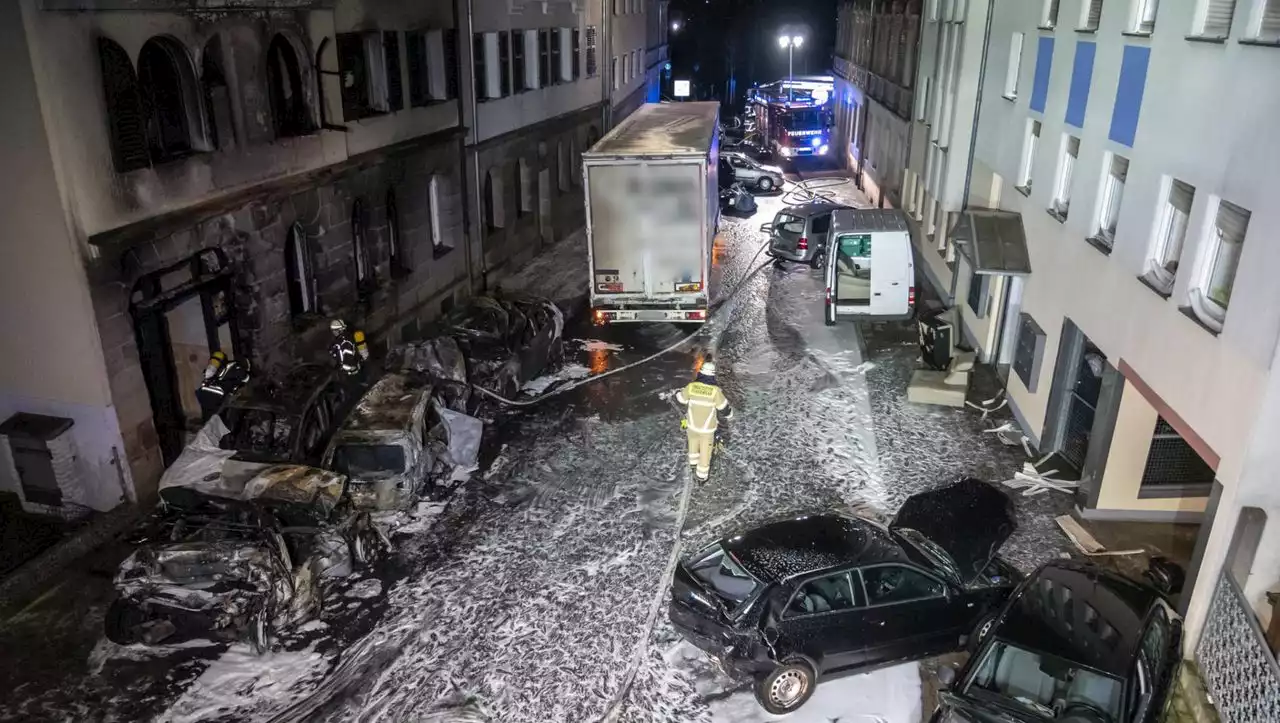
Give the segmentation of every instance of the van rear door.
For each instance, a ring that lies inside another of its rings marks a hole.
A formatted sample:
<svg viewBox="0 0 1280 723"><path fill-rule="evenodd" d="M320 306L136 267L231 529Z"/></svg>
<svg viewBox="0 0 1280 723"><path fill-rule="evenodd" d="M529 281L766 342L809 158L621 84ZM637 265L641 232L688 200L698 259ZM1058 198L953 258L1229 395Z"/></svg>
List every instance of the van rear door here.
<svg viewBox="0 0 1280 723"><path fill-rule="evenodd" d="M875 241L872 251L874 269L871 280L871 303L870 314L879 317L902 317L910 314L909 294L914 282L914 274L909 237L902 232L879 232L875 234Z"/></svg>

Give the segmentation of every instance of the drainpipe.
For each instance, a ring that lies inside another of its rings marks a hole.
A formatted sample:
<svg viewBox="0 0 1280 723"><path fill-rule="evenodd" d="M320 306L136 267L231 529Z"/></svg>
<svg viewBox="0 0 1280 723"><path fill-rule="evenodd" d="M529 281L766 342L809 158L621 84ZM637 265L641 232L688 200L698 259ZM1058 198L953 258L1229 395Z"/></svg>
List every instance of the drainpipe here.
<svg viewBox="0 0 1280 723"><path fill-rule="evenodd" d="M472 152L470 187L472 191L464 202L463 207L464 227L467 231L467 248L466 253L468 278L471 292L476 292L476 280L474 275L475 263L473 259L474 248L477 244L481 247L480 272L480 291L487 291L487 272L483 263L483 241L480 237L480 224L472 224L471 211L471 202L475 200L478 209L481 204L481 184L478 157L478 152ZM471 128L469 133L463 135L463 161L461 165L463 176L463 187L467 188L467 136L471 135L473 140L478 118L477 81L474 74L474 61L467 72L471 79L469 96L471 109ZM469 57L473 58L476 51L474 46L473 17L472 7L474 0L461 0L466 6L466 43L473 49ZM459 68L460 78L463 70Z"/></svg>
<svg viewBox="0 0 1280 723"><path fill-rule="evenodd" d="M965 211L970 208L969 200L979 124L982 103L988 52L994 11L995 0L989 0L986 4L987 9L977 90L966 172L962 207Z"/></svg>

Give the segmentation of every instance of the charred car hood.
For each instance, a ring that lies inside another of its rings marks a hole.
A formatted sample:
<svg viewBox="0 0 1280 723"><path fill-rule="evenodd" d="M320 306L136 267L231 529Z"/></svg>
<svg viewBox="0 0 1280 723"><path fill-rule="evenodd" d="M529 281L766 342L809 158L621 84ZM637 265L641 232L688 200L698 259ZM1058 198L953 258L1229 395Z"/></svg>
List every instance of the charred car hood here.
<svg viewBox="0 0 1280 723"><path fill-rule="evenodd" d="M892 531L914 530L941 548L952 558L964 583L969 584L979 577L1016 528L1014 507L1011 499L995 485L976 479L966 478L948 486L911 496L906 500L889 526Z"/></svg>

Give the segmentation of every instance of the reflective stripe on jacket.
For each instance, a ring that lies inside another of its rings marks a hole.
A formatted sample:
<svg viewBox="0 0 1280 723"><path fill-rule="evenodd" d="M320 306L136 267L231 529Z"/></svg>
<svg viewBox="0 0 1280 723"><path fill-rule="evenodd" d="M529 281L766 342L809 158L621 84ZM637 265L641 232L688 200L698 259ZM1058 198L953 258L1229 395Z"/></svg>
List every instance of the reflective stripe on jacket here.
<svg viewBox="0 0 1280 723"><path fill-rule="evenodd" d="M718 386L696 381L691 383L677 393L676 397L679 402L686 405L687 411L688 426L691 431L708 433L716 430L718 426L718 412L727 409L730 404Z"/></svg>

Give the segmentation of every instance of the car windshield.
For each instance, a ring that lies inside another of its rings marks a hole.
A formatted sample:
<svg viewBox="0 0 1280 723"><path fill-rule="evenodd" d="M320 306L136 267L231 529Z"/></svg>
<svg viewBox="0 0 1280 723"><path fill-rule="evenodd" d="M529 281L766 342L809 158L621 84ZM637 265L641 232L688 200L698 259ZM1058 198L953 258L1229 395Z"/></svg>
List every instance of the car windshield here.
<svg viewBox="0 0 1280 723"><path fill-rule="evenodd" d="M404 473L406 464L404 448L398 445L386 444L345 444L338 447L334 453L333 464L334 470L348 476L359 477L390 476Z"/></svg>
<svg viewBox="0 0 1280 723"><path fill-rule="evenodd" d="M1067 720L1069 712L1088 710L1109 722L1118 720L1123 688L1120 680L1051 655L1021 648L998 639L986 652L970 683L970 689L976 688L1009 701L1012 706L1029 710L1048 720Z"/></svg>
<svg viewBox="0 0 1280 723"><path fill-rule="evenodd" d="M808 130L819 129L821 126L821 116L818 110L794 110L786 116L787 120L786 125L788 129L795 130Z"/></svg>
<svg viewBox="0 0 1280 723"><path fill-rule="evenodd" d="M690 572L708 587L724 604L726 612L733 613L762 587L761 583L744 570L721 546L717 545L688 567Z"/></svg>
<svg viewBox="0 0 1280 723"><path fill-rule="evenodd" d="M291 442L296 420L293 416L266 410L254 409L232 408L224 412L226 422L230 430L220 443L221 448L258 456L282 459L287 459L291 452Z"/></svg>
<svg viewBox="0 0 1280 723"><path fill-rule="evenodd" d="M945 550L916 530L904 528L894 530L934 563L953 583L962 584L962 578L959 570L953 558Z"/></svg>

